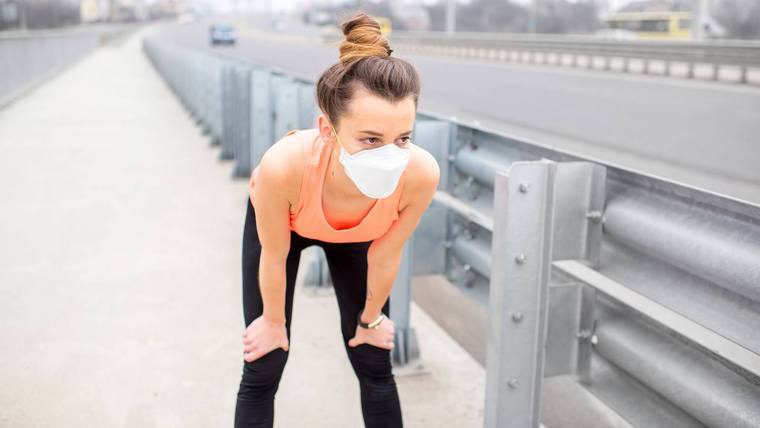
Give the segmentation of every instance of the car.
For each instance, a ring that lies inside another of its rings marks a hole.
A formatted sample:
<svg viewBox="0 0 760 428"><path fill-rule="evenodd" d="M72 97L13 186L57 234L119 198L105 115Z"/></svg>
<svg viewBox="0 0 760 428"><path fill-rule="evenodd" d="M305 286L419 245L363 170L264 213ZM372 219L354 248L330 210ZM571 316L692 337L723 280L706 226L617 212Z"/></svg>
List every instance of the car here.
<svg viewBox="0 0 760 428"><path fill-rule="evenodd" d="M212 45L221 44L236 44L236 38L235 29L230 25L221 24L216 24L209 27L210 35L210 41Z"/></svg>
<svg viewBox="0 0 760 428"><path fill-rule="evenodd" d="M191 13L181 13L177 18L177 22L180 24L188 24L196 21L196 16Z"/></svg>

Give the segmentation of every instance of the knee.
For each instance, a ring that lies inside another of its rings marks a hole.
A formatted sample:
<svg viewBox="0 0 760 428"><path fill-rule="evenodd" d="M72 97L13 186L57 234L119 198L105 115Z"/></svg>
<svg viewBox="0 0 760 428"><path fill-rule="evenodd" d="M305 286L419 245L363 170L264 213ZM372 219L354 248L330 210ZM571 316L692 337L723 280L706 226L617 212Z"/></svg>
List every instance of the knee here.
<svg viewBox="0 0 760 428"><path fill-rule="evenodd" d="M349 357L355 372L361 381L367 381L376 384L393 383L393 377L391 359L391 351L367 343L363 343L354 347L348 347Z"/></svg>
<svg viewBox="0 0 760 428"><path fill-rule="evenodd" d="M251 362L245 362L244 364L241 382L241 393L245 390L250 391L259 391L277 387L286 364L289 352L285 351L281 348L277 348Z"/></svg>

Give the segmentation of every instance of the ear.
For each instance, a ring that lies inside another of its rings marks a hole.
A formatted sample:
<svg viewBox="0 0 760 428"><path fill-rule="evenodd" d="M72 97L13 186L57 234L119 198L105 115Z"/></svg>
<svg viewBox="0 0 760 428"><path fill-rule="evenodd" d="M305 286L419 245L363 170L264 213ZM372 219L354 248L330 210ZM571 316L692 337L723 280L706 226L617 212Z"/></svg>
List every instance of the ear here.
<svg viewBox="0 0 760 428"><path fill-rule="evenodd" d="M320 136L326 141L330 141L332 138L332 130L331 125L329 119L326 114L322 112L322 113L318 115L317 120L317 126Z"/></svg>

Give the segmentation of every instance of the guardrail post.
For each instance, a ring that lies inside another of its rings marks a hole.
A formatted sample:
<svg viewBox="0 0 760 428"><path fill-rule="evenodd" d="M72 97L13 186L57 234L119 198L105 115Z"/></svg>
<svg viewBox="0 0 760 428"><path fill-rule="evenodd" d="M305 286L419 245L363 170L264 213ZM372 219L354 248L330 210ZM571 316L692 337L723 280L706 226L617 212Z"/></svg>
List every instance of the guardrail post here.
<svg viewBox="0 0 760 428"><path fill-rule="evenodd" d="M554 205L554 179L556 164L550 161L512 163L508 175L498 170L495 177L494 224L492 247L493 259L490 284L485 415L485 427L539 427L541 389L544 370L544 347L547 327L548 301L548 282L551 269Z"/></svg>
<svg viewBox="0 0 760 428"><path fill-rule="evenodd" d="M252 80L251 89L253 93L251 104L251 151L250 156L252 165L258 165L266 150L273 144L275 136L273 130L272 94L270 87L270 82L271 74L269 70L261 68L257 68L252 73Z"/></svg>
<svg viewBox="0 0 760 428"><path fill-rule="evenodd" d="M394 347L392 351L392 359L395 367L400 366L417 372L422 367L411 363L419 359L419 348L415 331L410 324L411 284L413 265L413 256L414 234L404 245L401 264L394 282L390 298L390 318L394 321L395 327Z"/></svg>
<svg viewBox="0 0 760 428"><path fill-rule="evenodd" d="M235 134L233 149L235 160L234 167L232 173L232 177L247 177L251 174L252 166L250 156L251 137L250 126L251 92L251 77L252 67L245 64L241 64L234 67L234 87L235 107L234 124Z"/></svg>
<svg viewBox="0 0 760 428"><path fill-rule="evenodd" d="M274 120L274 133L276 139L284 135L290 130L298 128L299 115L298 96L298 89L294 80L286 76L280 76L274 75L271 82L272 84Z"/></svg>
<svg viewBox="0 0 760 428"><path fill-rule="evenodd" d="M221 144L219 156L219 160L225 160L232 159L234 155L233 145L234 135L235 102L234 95L234 63L230 62L225 62L222 69L222 129Z"/></svg>
<svg viewBox="0 0 760 428"><path fill-rule="evenodd" d="M304 290L308 293L312 295L334 292L331 274L326 259L325 251L318 245L313 245L303 250L302 256L304 268L299 267L299 274L304 276L303 282Z"/></svg>

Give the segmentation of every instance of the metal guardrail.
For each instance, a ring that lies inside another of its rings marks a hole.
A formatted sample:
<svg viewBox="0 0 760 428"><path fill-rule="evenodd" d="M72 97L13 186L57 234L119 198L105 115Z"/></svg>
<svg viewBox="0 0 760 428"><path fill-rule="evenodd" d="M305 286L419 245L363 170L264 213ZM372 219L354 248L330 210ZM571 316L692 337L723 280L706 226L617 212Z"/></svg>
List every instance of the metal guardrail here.
<svg viewBox="0 0 760 428"><path fill-rule="evenodd" d="M695 78L695 64L708 64L712 65L712 79L718 80L720 68L724 66L740 67L738 82L749 83L748 71L754 68L760 68L760 42L734 40L684 41L636 40L606 40L580 35L556 35L534 34L462 32L451 35L441 32L394 31L390 36L391 44L411 51L439 53L448 56L570 66L577 67L581 65L579 59L584 58L584 67L595 68L595 57L602 60L602 69L611 71L613 60L621 60L619 71L632 72L631 60L640 60L642 64L642 73L651 73L650 64L655 61L664 63L664 75L672 75L672 63L687 64L686 78ZM340 39L334 34L323 35L324 42L335 42Z"/></svg>
<svg viewBox="0 0 760 428"><path fill-rule="evenodd" d="M0 32L0 107L9 103L41 83L56 75L101 44L107 43L126 34L138 26L134 25L99 25L97 26L82 26L66 29Z"/></svg>
<svg viewBox="0 0 760 428"><path fill-rule="evenodd" d="M547 377L569 377L634 426L747 427L760 425L760 259L760 206L553 149L427 112L419 112L414 131L414 142L434 155L441 166L440 188L412 238L391 295L391 316L397 324L394 363L401 366L420 357L408 314L411 276L438 272L472 295L488 313L485 421L487 427L535 427L539 424L543 383ZM312 127L318 111L313 100L313 82L259 65L213 53L194 51L148 37L143 44L146 53L189 110L222 149L221 157L234 158L233 176L246 178L265 150L290 129Z"/></svg>

